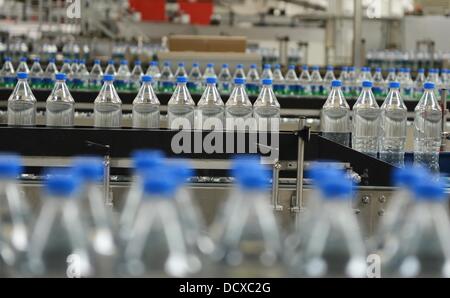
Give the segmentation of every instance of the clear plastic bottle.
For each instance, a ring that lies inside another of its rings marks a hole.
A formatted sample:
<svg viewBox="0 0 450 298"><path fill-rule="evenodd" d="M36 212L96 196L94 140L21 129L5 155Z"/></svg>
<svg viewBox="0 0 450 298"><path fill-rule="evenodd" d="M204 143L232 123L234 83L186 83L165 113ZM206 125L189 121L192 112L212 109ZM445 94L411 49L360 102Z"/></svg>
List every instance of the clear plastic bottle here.
<svg viewBox="0 0 450 298"><path fill-rule="evenodd" d="M281 67L280 64L275 64L273 75L273 89L275 94L280 95L284 95L286 90L286 83L283 75L281 71Z"/></svg>
<svg viewBox="0 0 450 298"><path fill-rule="evenodd" d="M58 69L55 62L56 60L53 58L51 58L44 72L43 79L43 86L48 89L52 89L54 86L56 79L55 77L58 72Z"/></svg>
<svg viewBox="0 0 450 298"><path fill-rule="evenodd" d="M263 70L261 76L261 80L266 79L272 79L273 81L273 77L272 68L271 64L266 64L263 66Z"/></svg>
<svg viewBox="0 0 450 298"><path fill-rule="evenodd" d="M234 78L234 88L228 100L225 105L225 117L227 122L225 128L234 130L237 124L235 120L240 119L244 120L252 117L253 113L253 106L248 97L245 87L245 79L241 78Z"/></svg>
<svg viewBox="0 0 450 298"><path fill-rule="evenodd" d="M223 64L218 76L218 90L222 93L228 94L231 90L232 77L228 64Z"/></svg>
<svg viewBox="0 0 450 298"><path fill-rule="evenodd" d="M217 76L215 72L214 65L213 63L208 63L204 72L203 77L203 83L205 86L206 88L206 82L207 78L213 77L217 78Z"/></svg>
<svg viewBox="0 0 450 298"><path fill-rule="evenodd" d="M134 67L132 71L131 70L130 85L131 90L136 90L140 88L141 84L141 79L144 74L144 70L143 70L141 61L140 60L136 60L134 63Z"/></svg>
<svg viewBox="0 0 450 298"><path fill-rule="evenodd" d="M129 86L131 77L131 73L128 65L128 61L126 60L122 60L119 67L114 85L116 86L118 90L127 90Z"/></svg>
<svg viewBox="0 0 450 298"><path fill-rule="evenodd" d="M320 74L318 66L312 66L311 69L312 70L311 75L311 84L310 82L311 91L312 95L316 96L324 94L323 93L323 80Z"/></svg>
<svg viewBox="0 0 450 298"><path fill-rule="evenodd" d="M142 85L137 96L133 102L133 128L160 128L160 103L152 87L152 77L145 74L142 78Z"/></svg>
<svg viewBox="0 0 450 298"><path fill-rule="evenodd" d="M19 61L20 61L18 66L16 70L16 74L17 73L21 72L29 74L29 68L27 62L27 58L25 57L21 57Z"/></svg>
<svg viewBox="0 0 450 298"><path fill-rule="evenodd" d="M16 74L14 68L12 64L12 60L9 56L4 59L4 63L2 69L0 69L0 83L6 88L11 88L15 85L16 79Z"/></svg>
<svg viewBox="0 0 450 298"><path fill-rule="evenodd" d="M247 75L246 87L249 94L254 95L258 94L259 93L260 85L260 78L256 64L252 64Z"/></svg>
<svg viewBox="0 0 450 298"><path fill-rule="evenodd" d="M30 86L35 89L39 89L42 88L42 87L44 72L41 66L39 57L35 57L37 58L34 58L34 61L29 73L30 82Z"/></svg>
<svg viewBox="0 0 450 298"><path fill-rule="evenodd" d="M66 84L70 87L72 87L73 80L74 78L74 74L70 65L70 59L64 59L63 65L62 66L60 72L65 74L66 76Z"/></svg>
<svg viewBox="0 0 450 298"><path fill-rule="evenodd" d="M345 96L351 96L351 86L349 72L349 67L345 66L343 66L340 74L339 79L342 83L342 89Z"/></svg>
<svg viewBox="0 0 450 298"><path fill-rule="evenodd" d="M330 65L329 64L326 68L326 72L323 79L324 94L328 94L331 89L331 85L332 81L336 80L336 78L334 74L334 67Z"/></svg>
<svg viewBox="0 0 450 298"><path fill-rule="evenodd" d="M159 81L159 91L162 92L166 93L170 93L174 91L174 77L170 67L170 62L166 61L165 61L162 69Z"/></svg>
<svg viewBox="0 0 450 298"><path fill-rule="evenodd" d="M383 77L382 73L382 69L378 67L379 68L376 68L373 78L373 87L372 89L373 93L376 98L380 98L386 95L386 83Z"/></svg>
<svg viewBox="0 0 450 298"><path fill-rule="evenodd" d="M362 91L355 104L353 107L353 119L352 142L352 148L358 151L376 158L378 151L378 146L380 130L380 109L372 92L373 85L371 81L362 81Z"/></svg>
<svg viewBox="0 0 450 298"><path fill-rule="evenodd" d="M47 179L45 183L45 199L31 235L29 248L27 252L27 256L20 267L25 276L56 277L88 277L93 275L94 271L92 264L92 259L89 250L89 244L84 223L81 216L82 212L80 209L79 202L81 186L81 178L72 170L52 170L47 173Z"/></svg>
<svg viewBox="0 0 450 298"><path fill-rule="evenodd" d="M74 110L75 102L65 82L66 78L65 74L61 73L57 73L55 77L56 81L55 85L51 94L47 99L46 104L46 120L47 126L69 126L69 127L74 125Z"/></svg>
<svg viewBox="0 0 450 298"><path fill-rule="evenodd" d="M191 70L189 74L189 80L187 84L189 90L193 93L200 93L202 89L202 74L201 72L199 63L193 63L192 69Z"/></svg>
<svg viewBox="0 0 450 298"><path fill-rule="evenodd" d="M104 72L104 75L111 75L116 76L117 74L116 68L115 67L115 63L113 59L110 59L108 62L108 64Z"/></svg>
<svg viewBox="0 0 450 298"><path fill-rule="evenodd" d="M28 79L28 74L20 72L21 73L17 73L17 77L18 81L14 90L8 100L8 112L7 110L8 125L15 126L34 126L36 123L36 106L37 102L35 98L27 81Z"/></svg>
<svg viewBox="0 0 450 298"><path fill-rule="evenodd" d="M413 99L412 94L413 96L413 87L414 83L411 78L410 74L407 68L402 68L400 71L401 75L400 76L401 80L399 81L400 83L401 89L401 93L404 100L411 100Z"/></svg>
<svg viewBox="0 0 450 298"><path fill-rule="evenodd" d="M246 77L244 69L244 65L242 64L237 64L236 67L235 74L234 72L233 79L238 78L242 78L246 79Z"/></svg>
<svg viewBox="0 0 450 298"><path fill-rule="evenodd" d="M194 119L195 103L192 98L187 87L187 77L178 77L177 80L177 85L173 94L171 98L168 103L168 128L177 130L181 127L185 129L194 129Z"/></svg>
<svg viewBox="0 0 450 298"><path fill-rule="evenodd" d="M287 95L296 96L300 94L299 85L299 81L296 72L296 66L292 64L288 66L288 70L285 76L286 86L286 93Z"/></svg>
<svg viewBox="0 0 450 298"><path fill-rule="evenodd" d="M174 75L176 77L182 76L187 77L188 77L188 76L187 72L185 68L185 64L184 62L180 62L179 64L178 62L178 67Z"/></svg>
<svg viewBox="0 0 450 298"><path fill-rule="evenodd" d="M89 78L89 82L90 88L96 90L101 88L102 84L103 75L104 75L101 64L101 61L98 59L96 59L90 73Z"/></svg>
<svg viewBox="0 0 450 298"><path fill-rule="evenodd" d="M282 250L280 232L278 228L277 221L269 203L269 187L270 175L268 170L255 159L241 158L234 161L233 166L233 175L237 181L236 189L232 193L213 223L210 234L215 243L215 247L211 256L213 260L224 263L232 268L238 266L245 266L247 275L250 272L267 277L264 269L271 268L273 274L277 274L276 270L281 259ZM222 277L225 272L221 270L220 274ZM230 272L233 277L237 273Z"/></svg>
<svg viewBox="0 0 450 298"><path fill-rule="evenodd" d="M154 90L158 90L158 84L161 76L161 72L159 68L158 63L157 61L152 61L146 73L146 75L150 75L152 77L153 83L152 83Z"/></svg>
<svg viewBox="0 0 450 298"><path fill-rule="evenodd" d="M441 142L442 124L442 111L434 91L435 87L435 83L428 82L424 84L424 94L415 108L414 133L414 163L425 167L434 173L439 173L439 154Z"/></svg>
<svg viewBox="0 0 450 298"><path fill-rule="evenodd" d="M351 124L350 119L350 107L346 101L341 89L342 83L338 80L332 81L332 88L328 97L321 111L321 128L322 136L335 142L348 147L350 144Z"/></svg>
<svg viewBox="0 0 450 298"><path fill-rule="evenodd" d="M87 69L84 58L78 61L80 62L79 63L78 68L76 73L74 73L74 79L73 84L74 88L80 89L83 90L87 89L89 82L90 73Z"/></svg>
<svg viewBox="0 0 450 298"><path fill-rule="evenodd" d="M356 89L355 87L356 92L356 96L360 96L358 95L362 92L363 86L362 88L362 83L365 81L372 81L372 77L370 68L368 67L362 67L361 66L359 75L357 76L356 85Z"/></svg>
<svg viewBox="0 0 450 298"><path fill-rule="evenodd" d="M388 68L388 74L386 78L386 83L389 84L391 82L395 82L396 80L397 75L396 74L396 69L394 68Z"/></svg>
<svg viewBox="0 0 450 298"><path fill-rule="evenodd" d="M94 126L96 127L121 128L122 110L122 104L121 100L118 95L114 86L114 76L110 75L104 75L103 82L104 80L104 84L97 97L94 102Z"/></svg>
<svg viewBox="0 0 450 298"><path fill-rule="evenodd" d="M218 91L216 87L217 80L214 76L206 79L206 88L202 96L197 105L197 112L198 121L197 125L198 129L212 130L213 129L219 130L223 130L224 120L224 104Z"/></svg>
<svg viewBox="0 0 450 298"><path fill-rule="evenodd" d="M350 66L348 70L348 82L343 82L345 85L346 90L347 88L349 89L348 92L349 92L347 96L358 96L359 94L358 76L356 72L356 67L352 66Z"/></svg>
<svg viewBox="0 0 450 298"><path fill-rule="evenodd" d="M77 59L73 59L71 62L71 69L73 73L73 74L77 73L79 65L79 60Z"/></svg>
<svg viewBox="0 0 450 298"><path fill-rule="evenodd" d="M307 95L311 95L311 85L310 87L311 81L311 77L309 71L309 69L307 65L303 65L305 66L302 66L302 71L299 78L299 89L300 95L304 95L303 96Z"/></svg>
<svg viewBox="0 0 450 298"><path fill-rule="evenodd" d="M261 131L279 131L280 111L280 105L273 91L271 79L262 79L262 87L259 95L254 104L253 115L257 122L258 128Z"/></svg>
<svg viewBox="0 0 450 298"><path fill-rule="evenodd" d="M400 92L400 82L389 82L389 92L384 102L381 107L381 115L380 119L381 123L380 148L379 147L380 155L380 159L397 167L404 167L404 159L407 130L407 109L402 99Z"/></svg>
<svg viewBox="0 0 450 298"><path fill-rule="evenodd" d="M157 276L186 277L199 271L202 265L199 259L194 253L186 239L184 231L175 200L177 188L176 179L170 169L160 168L147 173L143 177L143 197L134 222L132 226L132 233L124 244L123 252L119 263L118 270L120 275L131 276L152 277Z"/></svg>

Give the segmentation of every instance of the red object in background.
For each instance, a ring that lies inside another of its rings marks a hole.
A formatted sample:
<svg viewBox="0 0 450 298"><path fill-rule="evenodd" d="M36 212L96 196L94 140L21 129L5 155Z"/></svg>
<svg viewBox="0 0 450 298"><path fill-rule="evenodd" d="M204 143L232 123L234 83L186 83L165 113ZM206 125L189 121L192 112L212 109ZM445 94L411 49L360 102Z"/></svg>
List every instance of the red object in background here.
<svg viewBox="0 0 450 298"><path fill-rule="evenodd" d="M166 19L165 8L166 10L166 0L129 0L130 7L136 11L141 13L141 17L143 21L165 21Z"/></svg>
<svg viewBox="0 0 450 298"><path fill-rule="evenodd" d="M190 15L190 20L191 24L206 25L210 24L211 17L213 13L213 0L177 0L181 11L185 13Z"/></svg>

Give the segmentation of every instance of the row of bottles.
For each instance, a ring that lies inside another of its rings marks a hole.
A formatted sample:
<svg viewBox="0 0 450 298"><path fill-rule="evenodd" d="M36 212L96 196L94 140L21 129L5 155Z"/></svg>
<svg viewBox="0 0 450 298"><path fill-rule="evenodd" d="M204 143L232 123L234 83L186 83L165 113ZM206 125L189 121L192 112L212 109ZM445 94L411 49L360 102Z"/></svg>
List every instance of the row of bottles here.
<svg viewBox="0 0 450 298"><path fill-rule="evenodd" d="M115 86L120 91L138 91L143 74L151 75L154 81L153 86L156 91L170 93L174 91L177 77L183 76L188 78L188 88L191 93L202 93L206 87L206 79L210 77L217 78L219 92L227 94L232 91L233 82L235 78L246 78L246 85L249 95L255 95L259 94L262 79L273 79L274 91L276 95L303 96L323 96L328 94L332 81L336 79L333 66L327 66L326 72L322 79L318 66L311 67L311 73L308 66L303 66L301 73L297 76L295 65L290 65L287 72L283 75L280 64L276 64L273 70L271 64L265 64L260 74L256 64L252 64L247 72L242 64L238 64L232 75L228 64L223 64L220 72L216 75L213 63L208 63L203 73L198 63L194 63L190 71L186 70L184 63L180 63L173 74L170 62L164 62L161 69L156 61L151 62L146 72L139 60L134 62L134 68L130 69L128 61L122 60L117 71L113 60L109 61L104 72L99 60L95 60L92 70L88 70L84 60L70 60L66 59L60 70L67 78L67 84L71 89L88 90L99 90L102 84L102 78L104 74L115 76ZM373 91L376 97L386 97L388 89L388 84L393 81L400 82L402 94L405 100L419 99L423 92L423 85L425 81L434 82L438 89L450 87L449 69L442 69L440 76L437 69L430 68L426 77L424 68L418 70L416 80L412 80L409 68L401 68L396 72L396 68L389 68L387 78L383 77L382 68L377 68L373 74L369 67L362 67L359 72L353 67L342 67L339 78L343 84L343 91L346 96L358 96L361 91L361 82L368 80L373 82ZM41 66L39 58L35 58L33 65L29 69L25 58L21 58L21 62L15 72L10 58L7 58L0 72L0 86L11 87L15 84L15 73L25 72L30 74L32 88L52 88L58 69L53 58L44 71Z"/></svg>
<svg viewBox="0 0 450 298"><path fill-rule="evenodd" d="M392 197L373 237L366 239L352 206L355 190L349 176L341 169L331 164L313 163L307 173L313 183L313 191L305 211L299 214L294 229L284 232L270 204L270 171L255 157L239 157L234 160L231 173L236 182L228 194L228 198L218 210L211 225L207 226L187 182L195 174L189 165L181 161L167 161L160 151L138 151L133 154L134 176L125 198L125 205L119 213L114 213L104 204L102 182L104 172L103 160L95 157L76 158L70 168L50 170L46 172L40 210L31 209L17 179L22 172L21 159L17 156L0 156L0 203L2 208L0 236L2 248L0 259L0 275L19 277L184 277L192 276L245 277L274 277L291 276L314 277L385 277L450 276L450 225L445 188L440 180L430 183L431 174L422 168L410 167L395 170L392 176L399 189ZM369 269L368 255L378 257L378 270Z"/></svg>
<svg viewBox="0 0 450 298"><path fill-rule="evenodd" d="M373 85L372 81L363 81L362 90L353 108L353 118L350 117L350 108L344 97L341 80L332 81L332 89L321 111L321 129L323 136L345 146L350 146L350 134L351 136L351 146L356 150L376 158L378 157L384 161L399 167L404 166L404 158L407 129L407 110L400 89L400 82L389 82L389 92L383 104L380 108L372 91ZM415 109L414 132L414 162L420 164L437 173L439 172L439 154L441 142L442 124L442 112L435 91L435 84L427 81L424 85L424 92Z"/></svg>
<svg viewBox="0 0 450 298"><path fill-rule="evenodd" d="M168 104L168 127L173 129L186 128L211 129L222 130L226 128L235 129L236 120L241 119L243 124L250 125L249 128L270 129L274 125L274 129L278 129L280 113L280 106L274 93L271 79L265 79L258 97L254 105L250 102L245 87L245 78L235 78L233 90L227 102L223 102L217 87L217 79L209 76L206 80L207 85L197 107L191 96L187 86L188 82L186 76L178 76L177 85ZM61 126L65 127L74 125L75 102L66 84L66 74L59 73L55 75L56 83L46 103L46 125L51 126ZM103 86L94 102L94 127L117 128L121 127L122 115L122 103L115 87L113 75L103 75ZM18 73L18 82L8 101L8 125L15 126L33 126L36 122L36 100L28 83L28 75L24 73ZM150 75L143 75L140 89L133 103L133 128L160 128L160 103L152 87L153 79ZM244 121L254 117L256 126L251 128L251 124ZM246 130L245 126L236 128Z"/></svg>

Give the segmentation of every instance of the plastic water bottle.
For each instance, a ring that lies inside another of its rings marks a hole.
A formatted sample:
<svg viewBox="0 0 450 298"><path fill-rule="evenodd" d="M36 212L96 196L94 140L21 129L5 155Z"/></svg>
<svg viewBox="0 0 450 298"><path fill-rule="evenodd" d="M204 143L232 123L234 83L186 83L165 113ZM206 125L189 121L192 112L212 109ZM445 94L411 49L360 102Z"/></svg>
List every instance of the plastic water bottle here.
<svg viewBox="0 0 450 298"><path fill-rule="evenodd" d="M269 202L269 184L270 176L269 172L257 159L245 158L238 158L233 163L233 175L237 181L237 186L222 208L223 212L218 214L211 228L211 236L215 243L215 247L211 255L212 259L230 266L244 266L248 271L264 275L264 269L271 267L273 274L277 274L282 252L280 233L275 216ZM223 276L223 270L219 273ZM237 275L230 273L233 277Z"/></svg>
<svg viewBox="0 0 450 298"><path fill-rule="evenodd" d="M206 88L202 96L197 105L198 117L198 129L212 130L213 129L219 130L223 130L224 118L224 104L216 87L217 80L214 76L206 79Z"/></svg>
<svg viewBox="0 0 450 298"><path fill-rule="evenodd" d="M365 277L367 265L366 262L366 250L356 216L355 215L352 208L352 182L347 178L343 172L334 174L337 179L324 179L318 184L323 200L320 213L310 225L309 229L310 231L309 237L306 241L304 249L297 258L302 260L301 268L303 273L310 277L336 276L344 274L349 277ZM330 171L337 171L336 169L330 168Z"/></svg>
<svg viewBox="0 0 450 298"><path fill-rule="evenodd" d="M29 76L30 78L30 84L32 88L34 88L38 89L42 87L44 72L40 64L40 58L36 57L30 70Z"/></svg>
<svg viewBox="0 0 450 298"><path fill-rule="evenodd" d="M27 58L25 57L21 57L19 61L20 61L18 66L16 72L17 73L21 72L29 74L30 71L29 70L27 62Z"/></svg>
<svg viewBox="0 0 450 298"><path fill-rule="evenodd" d="M158 88L158 84L161 76L161 72L159 68L158 63L157 61L152 61L146 73L146 75L148 75L152 77L152 79L153 83L152 83L154 90L159 90Z"/></svg>
<svg viewBox="0 0 450 298"><path fill-rule="evenodd" d="M400 80L399 80L401 88L401 93L404 100L411 100L413 99L412 94L413 96L413 82L407 68L401 68L400 71Z"/></svg>
<svg viewBox="0 0 450 298"><path fill-rule="evenodd" d="M116 78L115 82L115 86L116 86L118 90L127 90L130 83L131 73L129 69L128 62L127 60L122 60L119 69L118 69Z"/></svg>
<svg viewBox="0 0 450 298"><path fill-rule="evenodd" d="M136 60L134 64L134 67L132 71L131 72L131 77L130 88L133 90L135 90L139 88L141 84L141 79L144 74L144 70L143 70L141 61L140 60Z"/></svg>
<svg viewBox="0 0 450 298"><path fill-rule="evenodd" d="M342 89L345 96L351 96L351 92L350 91L351 87L348 69L350 69L346 66L344 66L341 68L341 72L339 78L339 79L342 83Z"/></svg>
<svg viewBox="0 0 450 298"><path fill-rule="evenodd" d="M203 75L203 84L207 84L206 83L207 78L213 77L217 78L217 76L215 72L214 65L213 63L208 63Z"/></svg>
<svg viewBox="0 0 450 298"><path fill-rule="evenodd" d="M200 68L200 64L198 63L193 63L192 67L189 73L187 86L190 92L193 93L200 93L202 89L202 74Z"/></svg>
<svg viewBox="0 0 450 298"><path fill-rule="evenodd" d="M82 180L83 184L80 201L83 213L80 215L85 223L92 238L91 243L92 248L97 255L106 256L112 256L117 250L112 228L112 215L110 210L107 210L106 203L104 200L104 192L109 190L103 189L104 169L104 162L102 158L94 157L77 157L73 163L73 169Z"/></svg>
<svg viewBox="0 0 450 298"><path fill-rule="evenodd" d="M71 69L74 74L77 73L79 66L79 60L77 59L73 59L71 62Z"/></svg>
<svg viewBox="0 0 450 298"><path fill-rule="evenodd" d="M271 79L262 79L262 87L259 95L254 104L253 115L258 123L258 129L262 131L279 131L280 111L280 105L273 91Z"/></svg>
<svg viewBox="0 0 450 298"><path fill-rule="evenodd" d="M245 87L245 79L241 78L234 78L234 88L228 100L225 105L226 124L226 128L232 130L235 128L232 126L237 125L236 119L240 119L244 120L252 117L253 112L253 108L252 104L249 99Z"/></svg>
<svg viewBox="0 0 450 298"><path fill-rule="evenodd" d="M332 81L332 88L328 97L321 111L321 128L322 136L335 142L348 147L350 143L351 124L350 121L350 107L346 101L341 89L342 83L338 80Z"/></svg>
<svg viewBox="0 0 450 298"><path fill-rule="evenodd" d="M143 196L132 228L132 232L125 243L119 266L119 274L127 276L159 276L164 274L174 277L184 277L197 272L201 269L201 262L187 242L175 199L177 188L176 178L171 170L159 168L145 174L143 178Z"/></svg>
<svg viewBox="0 0 450 298"><path fill-rule="evenodd" d="M108 62L108 64L105 70L104 75L111 75L116 76L117 74L117 72L115 66L114 60L110 59Z"/></svg>
<svg viewBox="0 0 450 298"><path fill-rule="evenodd" d="M176 77L182 76L187 77L188 77L187 71L186 71L184 62L180 62L179 64L178 62L178 67L174 75Z"/></svg>
<svg viewBox="0 0 450 298"><path fill-rule="evenodd" d="M281 67L280 64L275 64L273 75L273 89L275 94L280 95L284 95L285 93L286 86L284 77L281 71Z"/></svg>
<svg viewBox="0 0 450 298"><path fill-rule="evenodd" d="M2 241L2 258L4 263L9 266L13 266L17 258L16 256L24 253L28 247L30 232L30 224L34 221L33 216L23 194L23 190L16 179L22 174L23 166L21 158L16 155L1 155L0 157L0 204L2 211L0 217L0 238Z"/></svg>
<svg viewBox="0 0 450 298"><path fill-rule="evenodd" d="M372 92L373 85L371 81L363 81L362 86L362 91L355 104L353 107L353 120L352 143L352 148L356 150L376 158L378 151L378 141L380 130L380 109Z"/></svg>
<svg viewBox="0 0 450 298"><path fill-rule="evenodd" d="M442 130L441 126L442 122L442 111L434 92L435 84L430 82L424 83L424 93L415 109L415 115L414 126L415 130L414 135L414 162L427 168L434 173L439 173L439 154L441 142L441 136Z"/></svg>
<svg viewBox="0 0 450 298"><path fill-rule="evenodd" d="M153 89L152 84L152 77L145 74L142 78L142 85L139 91L137 96L133 102L133 128L160 128L160 103Z"/></svg>
<svg viewBox="0 0 450 298"><path fill-rule="evenodd" d="M57 73L55 79L56 77L56 82L52 92L48 98L46 102L46 120L47 126L74 126L74 110L75 102L65 82L66 78L65 74L61 73Z"/></svg>
<svg viewBox="0 0 450 298"><path fill-rule="evenodd" d="M195 103L192 98L186 85L187 83L187 77L177 77L177 85L173 94L171 98L168 103L168 129L178 129L181 127L185 129L194 129L194 117Z"/></svg>
<svg viewBox="0 0 450 298"><path fill-rule="evenodd" d="M311 81L310 86L312 95L316 96L318 95L322 95L323 93L323 80L320 74L318 66L312 66L311 69L312 70L311 75Z"/></svg>
<svg viewBox="0 0 450 298"><path fill-rule="evenodd" d="M236 67L235 74L234 72L233 79L238 78L242 78L246 79L246 75L244 69L244 65L242 64L237 64Z"/></svg>
<svg viewBox="0 0 450 298"><path fill-rule="evenodd" d="M43 79L43 86L48 89L52 89L54 86L56 79L55 77L58 72L58 69L55 63L56 60L53 58L51 58L44 72Z"/></svg>
<svg viewBox="0 0 450 298"><path fill-rule="evenodd" d="M260 85L260 78L256 64L252 64L247 75L246 87L249 94L254 95L259 93Z"/></svg>
<svg viewBox="0 0 450 298"><path fill-rule="evenodd" d="M28 79L28 74L20 72L21 73L17 73L17 77L18 81L14 90L8 100L8 109L7 111L8 125L15 126L34 126L36 123L36 100L27 81Z"/></svg>
<svg viewBox="0 0 450 298"><path fill-rule="evenodd" d="M299 89L300 95L304 95L303 96L307 95L311 95L311 77L309 71L309 69L307 65L303 65L305 66L302 66L302 71L299 78Z"/></svg>
<svg viewBox="0 0 450 298"><path fill-rule="evenodd" d="M114 86L114 77L111 75L104 75L103 82L104 80L104 84L97 97L94 102L94 126L98 127L121 128L122 108L122 104L121 100L118 95Z"/></svg>
<svg viewBox="0 0 450 298"><path fill-rule="evenodd" d="M440 85L441 82L439 76L438 70L434 68L430 68L428 73L427 80L429 82L431 82L435 84L435 87L439 85Z"/></svg>
<svg viewBox="0 0 450 298"><path fill-rule="evenodd" d="M382 97L386 95L386 83L383 77L382 73L382 69L378 67L379 68L376 68L373 78L373 86L372 91L376 98L378 98Z"/></svg>
<svg viewBox="0 0 450 298"><path fill-rule="evenodd" d="M299 83L298 78L296 72L296 66L292 64L293 65L289 65L288 70L285 76L286 86L286 91L287 95L295 96L299 95L300 92L299 87Z"/></svg>
<svg viewBox="0 0 450 298"><path fill-rule="evenodd" d="M359 75L357 77L356 84L357 82L356 89L356 95L358 95L362 92L363 86L362 88L362 83L365 81L372 81L372 77L370 68L368 67L361 67Z"/></svg>
<svg viewBox="0 0 450 298"><path fill-rule="evenodd" d="M74 88L81 89L86 89L88 86L89 82L90 74L85 64L85 60L83 59L79 61L78 69L76 73L74 73L74 79L73 84Z"/></svg>
<svg viewBox="0 0 450 298"><path fill-rule="evenodd" d="M272 79L273 81L273 74L271 68L272 68L271 64L265 64L263 68L263 70L261 76L261 80L266 79Z"/></svg>
<svg viewBox="0 0 450 298"><path fill-rule="evenodd" d="M169 93L174 91L174 77L171 70L170 66L170 62L166 61L167 62L164 62L159 81L159 91L166 93Z"/></svg>
<svg viewBox="0 0 450 298"><path fill-rule="evenodd" d="M70 59L64 59L63 65L62 66L60 72L65 74L66 76L66 82L69 87L71 87L73 82L74 74L70 65Z"/></svg>
<svg viewBox="0 0 450 298"><path fill-rule="evenodd" d="M344 84L346 88L349 88L349 92L348 96L358 96L359 94L359 92L358 87L359 89L358 80L358 76L356 72L356 67L352 66L348 68L348 82Z"/></svg>
<svg viewBox="0 0 450 298"><path fill-rule="evenodd" d="M47 179L45 183L45 193L46 197L32 232L31 238L26 260L21 267L25 275L52 277L59 277L63 276L74 277L88 277L93 275L94 271L92 264L92 260L89 250L89 244L84 223L81 217L82 212L80 209L79 202L81 187L81 179L73 170L52 170L47 173Z"/></svg>
<svg viewBox="0 0 450 298"><path fill-rule="evenodd" d="M415 99L419 100L421 97L424 91L423 86L426 81L424 68L420 68L419 70L418 68L416 79L414 82L414 86L413 95L414 99Z"/></svg>
<svg viewBox="0 0 450 298"><path fill-rule="evenodd" d="M4 58L4 63L2 69L0 69L0 83L6 88L10 88L14 86L15 84L16 78L16 74L14 68L12 64L12 59L8 57Z"/></svg>
<svg viewBox="0 0 450 298"><path fill-rule="evenodd" d="M228 64L223 64L222 67L221 71L219 72L218 79L218 91L219 89L221 93L229 94L231 90L232 77Z"/></svg>
<svg viewBox="0 0 450 298"><path fill-rule="evenodd" d="M326 72L323 79L323 83L324 93L327 94L328 94L331 89L331 85L332 81L336 80L334 73L334 67L330 65L328 65L326 69Z"/></svg>
<svg viewBox="0 0 450 298"><path fill-rule="evenodd" d="M380 155L380 159L395 166L400 167L404 167L404 158L407 129L407 109L402 99L400 92L400 82L389 82L389 92L384 102L381 107L381 115L380 119L381 123L380 148L379 147Z"/></svg>
<svg viewBox="0 0 450 298"><path fill-rule="evenodd" d="M94 89L96 90L101 88L102 84L103 75L104 75L101 65L101 61L98 59L96 59L90 73L89 78L89 82L90 88Z"/></svg>
<svg viewBox="0 0 450 298"><path fill-rule="evenodd" d="M396 78L397 77L396 73L396 69L394 68L389 68L388 70L388 74L386 78L386 82L388 85L388 83L397 81Z"/></svg>

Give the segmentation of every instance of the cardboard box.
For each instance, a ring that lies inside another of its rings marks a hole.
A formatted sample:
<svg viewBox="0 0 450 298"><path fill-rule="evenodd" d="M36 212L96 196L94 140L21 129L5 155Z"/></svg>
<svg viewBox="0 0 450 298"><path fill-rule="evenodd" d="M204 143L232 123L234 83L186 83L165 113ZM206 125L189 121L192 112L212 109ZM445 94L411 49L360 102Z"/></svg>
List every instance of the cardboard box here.
<svg viewBox="0 0 450 298"><path fill-rule="evenodd" d="M171 35L168 40L168 46L170 51L179 52L189 51L198 52L230 52L245 53L247 48L247 41L246 37L240 36L234 36L230 37L226 36L213 36L191 35Z"/></svg>

